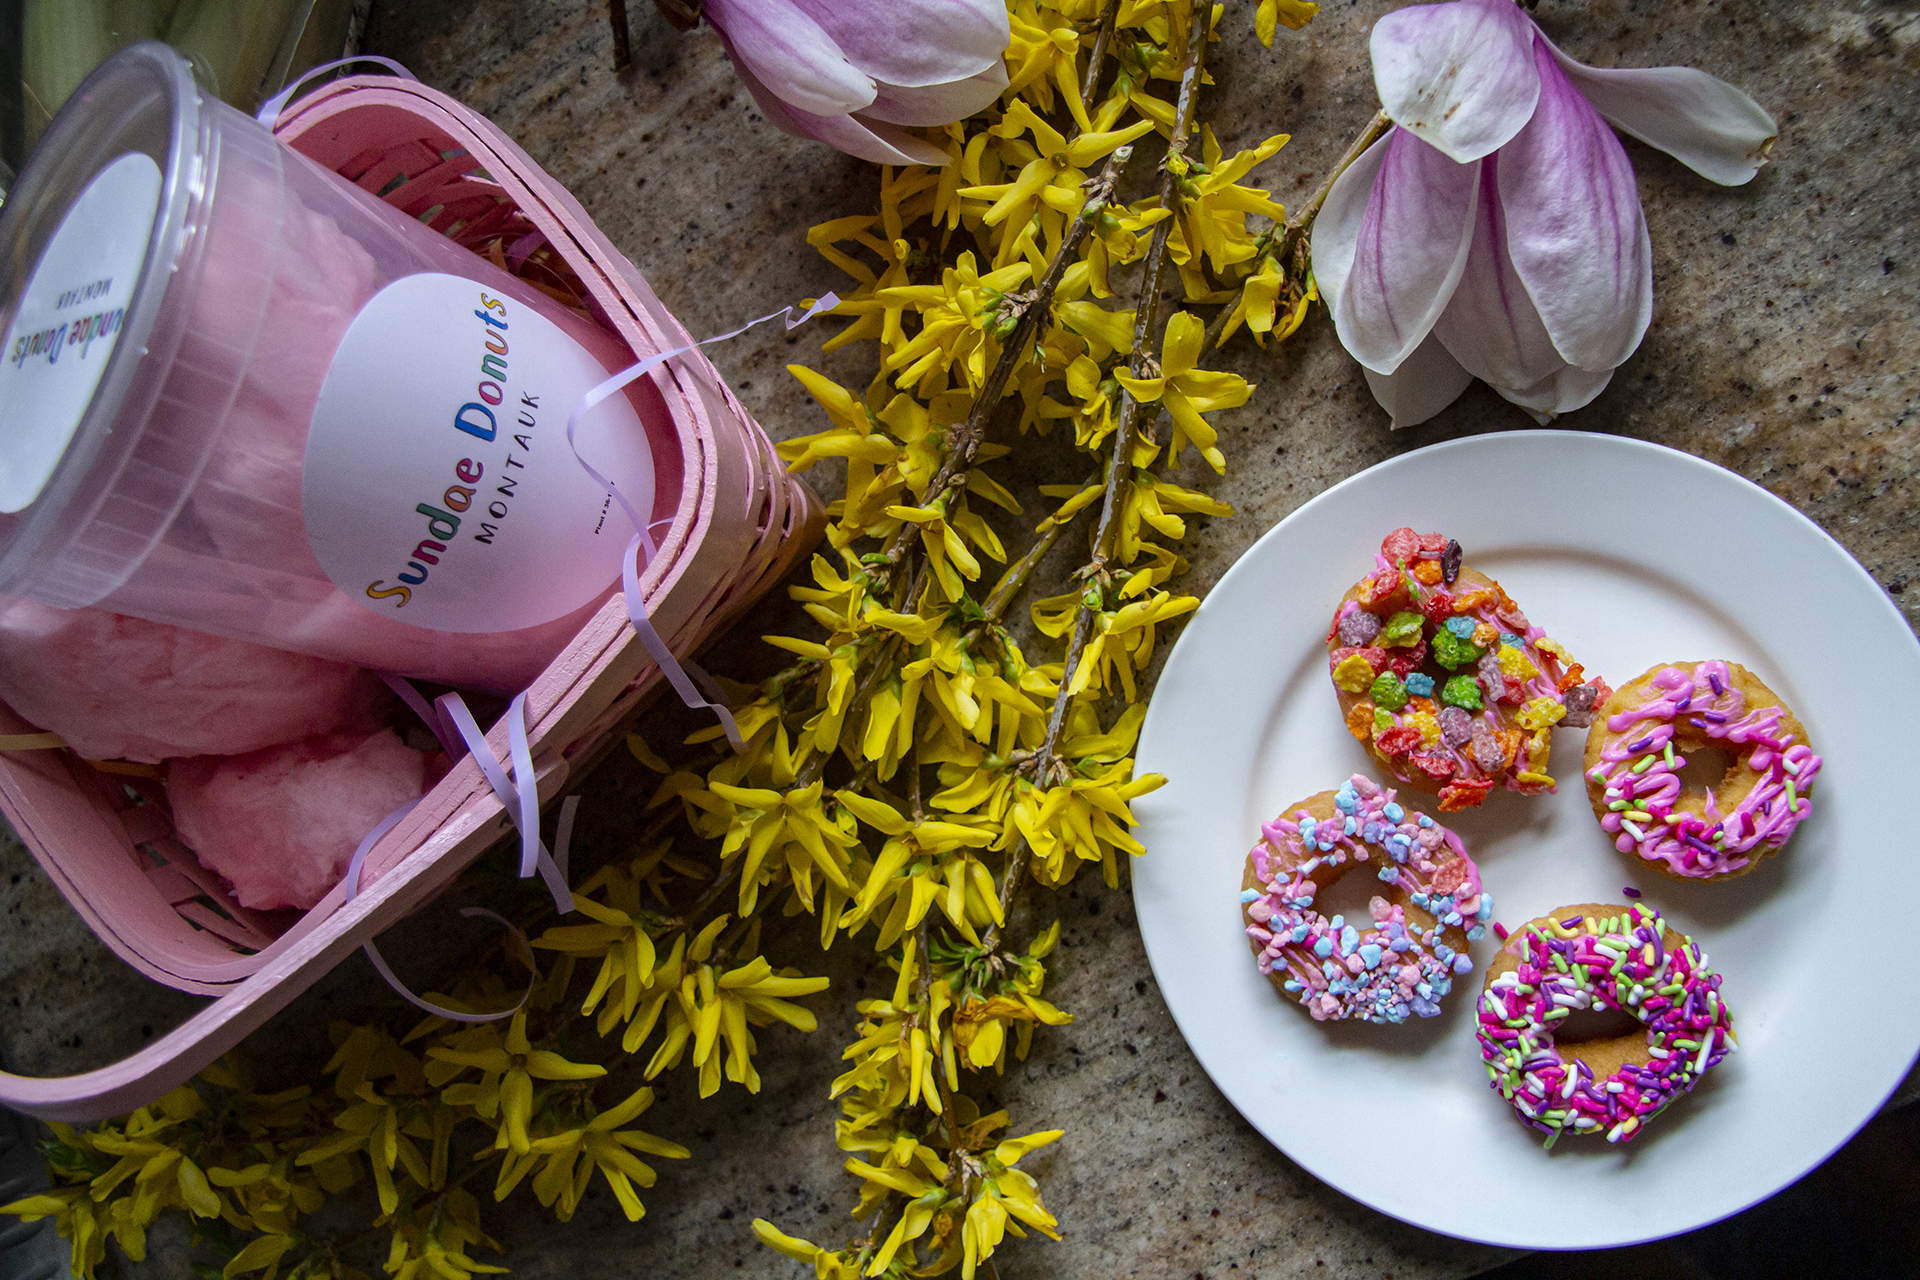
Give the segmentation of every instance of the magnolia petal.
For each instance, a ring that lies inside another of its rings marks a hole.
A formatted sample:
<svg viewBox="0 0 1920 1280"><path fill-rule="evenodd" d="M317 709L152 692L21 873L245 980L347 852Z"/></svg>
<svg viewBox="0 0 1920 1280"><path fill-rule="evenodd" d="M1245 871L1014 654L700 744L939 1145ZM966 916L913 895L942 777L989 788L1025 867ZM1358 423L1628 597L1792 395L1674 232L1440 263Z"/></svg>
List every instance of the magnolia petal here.
<svg viewBox="0 0 1920 1280"><path fill-rule="evenodd" d="M1533 113L1541 84L1532 54L1535 26L1511 0L1456 0L1452 3L1410 5L1385 15L1375 25L1369 41L1376 85L1386 115L1457 163L1470 163L1495 151L1518 133Z"/></svg>
<svg viewBox="0 0 1920 1280"><path fill-rule="evenodd" d="M1515 387L1492 384L1495 391L1504 398L1528 411L1540 424L1545 425L1560 414L1580 408L1591 402L1609 383L1615 371L1610 369L1595 372L1564 365L1560 370L1548 375L1532 386Z"/></svg>
<svg viewBox="0 0 1920 1280"><path fill-rule="evenodd" d="M1589 67L1571 58L1541 37L1569 79L1608 122L1622 131L1672 156L1713 182L1730 186L1748 183L1766 162L1779 130L1774 119L1760 104L1736 87L1705 72L1691 67L1608 69Z"/></svg>
<svg viewBox="0 0 1920 1280"><path fill-rule="evenodd" d="M762 84L742 59L733 57L735 71L770 124L791 135L823 141L848 154L877 163L945 165L948 158L943 149L882 122L865 123L850 115L822 116L798 110L781 101L766 85Z"/></svg>
<svg viewBox="0 0 1920 1280"><path fill-rule="evenodd" d="M877 80L901 87L925 87L968 78L999 62L1010 41L1010 23L1004 0L789 0L823 29L854 66Z"/></svg>
<svg viewBox="0 0 1920 1280"><path fill-rule="evenodd" d="M790 0L707 0L702 14L720 31L737 67L750 67L758 80L784 102L798 110L828 115L860 109L874 100L873 78L852 65L835 39Z"/></svg>
<svg viewBox="0 0 1920 1280"><path fill-rule="evenodd" d="M1528 387L1569 366L1556 349L1507 251L1506 217L1497 192L1497 169L1506 161L1505 152L1482 162L1481 191L1474 221L1474 237L1466 268L1444 312L1434 326L1434 335L1469 373L1496 386Z"/></svg>
<svg viewBox="0 0 1920 1280"><path fill-rule="evenodd" d="M1455 400L1472 381L1472 376L1459 365L1436 338L1428 337L1393 373L1384 374L1362 367L1377 402L1391 414L1391 429L1418 425L1438 414Z"/></svg>
<svg viewBox="0 0 1920 1280"><path fill-rule="evenodd" d="M950 158L942 148L895 126L855 113L845 117L825 117L810 119L807 123L814 136L847 154L878 163L893 164L918 164L941 168Z"/></svg>
<svg viewBox="0 0 1920 1280"><path fill-rule="evenodd" d="M1425 339L1450 297L1464 269L1472 240L1479 163L1458 165L1405 130L1395 129L1368 197L1352 265L1333 315L1341 342L1363 364L1378 372L1391 372Z"/></svg>
<svg viewBox="0 0 1920 1280"><path fill-rule="evenodd" d="M1336 315L1354 262L1365 212L1392 137L1391 132L1374 143L1336 179L1311 227L1309 246L1313 278L1330 312Z"/></svg>
<svg viewBox="0 0 1920 1280"><path fill-rule="evenodd" d="M1561 357L1569 363L1593 371L1616 368L1637 348L1652 316L1652 276L1650 242L1632 167L1618 138L1562 73L1546 48L1536 51L1543 87L1534 118L1498 156L1497 185L1507 227L1507 251Z"/></svg>
<svg viewBox="0 0 1920 1280"><path fill-rule="evenodd" d="M874 102L860 112L863 118L904 126L938 126L964 119L992 104L1008 86L1008 77L1003 63L997 61L988 68L972 76L926 87L903 87L888 83L877 83Z"/></svg>

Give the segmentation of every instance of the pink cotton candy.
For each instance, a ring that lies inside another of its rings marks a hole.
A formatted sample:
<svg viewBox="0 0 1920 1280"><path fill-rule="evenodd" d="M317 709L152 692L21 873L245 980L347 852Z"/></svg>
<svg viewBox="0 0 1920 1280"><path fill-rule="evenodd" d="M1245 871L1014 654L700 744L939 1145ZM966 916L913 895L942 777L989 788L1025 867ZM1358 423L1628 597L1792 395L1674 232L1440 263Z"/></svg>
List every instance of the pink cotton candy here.
<svg viewBox="0 0 1920 1280"><path fill-rule="evenodd" d="M224 429L223 446L214 451L195 489L191 508L225 560L283 571L289 567L324 580L324 573L309 555L300 492L307 434L321 387L343 335L382 282L373 257L332 218L293 199L281 204L277 193L262 193L257 204L243 201L233 217L283 215L286 223L279 229L280 263L273 271L256 339ZM243 258L232 263L209 262L195 313L218 308L227 296L243 296L269 264ZM259 243L272 244L272 230L263 224L253 235Z"/></svg>
<svg viewBox="0 0 1920 1280"><path fill-rule="evenodd" d="M60 735L83 758L156 761L170 757L241 753L341 730L367 732L376 726L375 711L388 696L377 677L340 663L94 609L64 610L22 599L0 613L0 698L31 723Z"/></svg>
<svg viewBox="0 0 1920 1280"><path fill-rule="evenodd" d="M168 791L177 833L206 866L229 879L239 902L248 908L311 907L342 878L360 841L384 816L423 793L427 787L426 756L405 746L390 729L369 735L335 734L231 757L202 756L175 761L169 769Z"/></svg>
<svg viewBox="0 0 1920 1280"><path fill-rule="evenodd" d="M317 402L343 338L369 300L393 280L425 270L463 271L484 283L493 269L486 261L430 235L425 243L385 242L408 218L385 206L363 207L296 157L288 155L285 193L243 176L223 208L231 223L233 254L209 263L195 304L194 327L225 333L229 299L245 297L255 309L247 323L248 360L215 447L178 518L119 597L134 612L180 618L231 635L265 636L277 645L437 681L507 693L526 688L592 617L604 595L557 619L516 631L447 634L373 612L364 599L341 592L314 556L305 522L303 491L307 439ZM677 434L656 389L645 382L626 393L639 406L664 478L661 505L678 499ZM610 370L626 364L630 354L616 337L553 305L548 315ZM532 308L543 295L499 276L492 287ZM180 584L207 584L189 601L180 597ZM610 573L606 595L619 585Z"/></svg>

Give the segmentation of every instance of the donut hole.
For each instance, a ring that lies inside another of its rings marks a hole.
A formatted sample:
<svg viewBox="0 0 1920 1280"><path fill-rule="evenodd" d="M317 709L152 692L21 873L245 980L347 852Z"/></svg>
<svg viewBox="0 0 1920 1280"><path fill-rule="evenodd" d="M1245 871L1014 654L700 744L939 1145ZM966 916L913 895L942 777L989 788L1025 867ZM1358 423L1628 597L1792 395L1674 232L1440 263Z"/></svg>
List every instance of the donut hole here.
<svg viewBox="0 0 1920 1280"><path fill-rule="evenodd" d="M1554 1031L1555 1044L1564 1046L1615 1040L1644 1034L1644 1029L1638 1019L1620 1009L1599 1007L1575 1011L1560 1021Z"/></svg>
<svg viewBox="0 0 1920 1280"><path fill-rule="evenodd" d="M1403 909L1406 925L1410 930L1431 931L1438 923L1432 914L1411 902L1406 892L1377 878L1379 869L1388 863L1380 850L1372 850L1368 860L1318 868L1309 877L1317 886L1312 910L1330 923L1336 916L1344 917L1344 923L1364 933L1375 927L1371 903L1377 897ZM1442 939L1456 951L1464 951L1469 944L1463 928L1447 926L1440 931Z"/></svg>
<svg viewBox="0 0 1920 1280"><path fill-rule="evenodd" d="M1708 795L1721 796L1737 764L1736 758L1724 748L1709 742L1684 745L1685 764L1675 774L1682 787L1683 802L1688 808L1699 810Z"/></svg>
<svg viewBox="0 0 1920 1280"><path fill-rule="evenodd" d="M1312 910L1329 920L1340 915L1364 933L1371 926L1370 902L1374 896L1393 897L1389 887L1378 879L1376 873L1379 864L1373 857L1367 862L1340 867L1338 877L1322 883L1320 874L1314 876L1317 886Z"/></svg>

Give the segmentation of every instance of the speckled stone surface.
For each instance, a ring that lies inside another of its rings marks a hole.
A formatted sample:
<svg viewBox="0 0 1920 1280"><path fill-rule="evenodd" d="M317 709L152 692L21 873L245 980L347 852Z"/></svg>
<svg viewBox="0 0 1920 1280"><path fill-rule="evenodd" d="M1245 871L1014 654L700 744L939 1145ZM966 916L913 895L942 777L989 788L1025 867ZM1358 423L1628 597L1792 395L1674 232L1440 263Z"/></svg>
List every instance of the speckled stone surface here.
<svg viewBox="0 0 1920 1280"><path fill-rule="evenodd" d="M1649 335L1597 402L1561 425L1653 440L1731 467L1805 512L1856 555L1913 623L1920 615L1915 348L1920 232L1920 17L1879 4L1541 2L1538 20L1570 54L1601 65L1697 64L1749 90L1782 121L1773 163L1747 188L1724 190L1631 141L1652 238L1657 299ZM864 165L772 131L734 79L711 32L676 33L639 0L631 5L636 68L615 76L604 5L379 0L365 43L488 114L573 192L693 332L706 334L842 281L803 241L808 226L875 207L875 174ZM1179 1037L1147 967L1128 896L1082 884L1033 911L1061 911L1067 927L1049 995L1079 1018L1045 1035L996 1088L1020 1130L1063 1123L1070 1139L1028 1159L1068 1238L1008 1248L999 1275L1442 1277L1471 1275L1508 1255L1399 1225L1317 1182L1248 1127L1211 1085ZM763 1036L763 1092L700 1104L682 1079L669 1080L645 1126L688 1144L691 1162L664 1162L643 1223L630 1227L600 1187L569 1226L510 1205L495 1221L516 1276L802 1274L753 1240L746 1223L761 1215L800 1235L842 1239L851 1183L832 1144L828 1086L851 1027L850 1002L882 982L859 943L841 943L823 962L801 928L768 935L774 953L835 979L816 1036L777 1029ZM1477 386L1431 425L1394 435L1321 313L1277 353L1240 342L1221 362L1261 385L1249 406L1218 418L1230 474L1182 477L1234 505L1235 519L1193 522L1191 587L1202 592L1268 527L1329 485L1398 453L1468 433L1532 426L1524 414ZM0 851L0 1059L29 1070L77 1069L124 1051L194 1003L136 979L89 936L10 841ZM1286 202L1307 194L1375 108L1365 38L1384 3L1332 3L1304 33L1281 32L1271 52L1251 40L1251 5L1232 5L1205 109L1228 150L1286 131L1295 140L1258 174ZM853 385L869 376L868 351L818 355L830 325L788 334L762 329L714 353L746 404L777 438L820 429L821 416L781 366L799 358ZM256 1040L255 1052L290 1079L327 1012L371 998L372 974L357 958ZM648 779L622 755L584 784L583 857L626 844ZM751 668L765 617L742 626L715 663ZM1074 474L1005 476L1015 490Z"/></svg>

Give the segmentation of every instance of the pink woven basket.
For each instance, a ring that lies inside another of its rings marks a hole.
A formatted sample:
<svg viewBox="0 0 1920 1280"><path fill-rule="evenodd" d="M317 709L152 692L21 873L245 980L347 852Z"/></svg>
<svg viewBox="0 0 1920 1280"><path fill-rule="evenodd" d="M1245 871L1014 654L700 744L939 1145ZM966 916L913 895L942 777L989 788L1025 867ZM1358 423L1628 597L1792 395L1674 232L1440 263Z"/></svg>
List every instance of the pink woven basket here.
<svg viewBox="0 0 1920 1280"><path fill-rule="evenodd" d="M148 780L102 772L65 751L0 752L0 808L63 894L107 945L141 972L170 986L219 998L186 1023L127 1059L84 1074L42 1080L0 1073L0 1104L49 1119L88 1120L123 1113L161 1095L217 1058L353 950L426 901L512 825L472 757L464 759L369 851L356 897L339 886L306 913L248 911L174 836L163 787ZM588 308L641 357L691 342L628 260L603 237L575 200L490 122L443 94L407 78L361 76L338 80L286 109L273 128L284 143L468 247L546 243L577 279ZM672 525L640 578L647 614L673 653L687 656L731 621L817 543L825 521L815 498L784 470L771 443L698 351L671 359L650 374L677 427L682 459L681 492ZM629 626L624 599L615 594L527 691L525 714L543 804L614 740L615 730L662 679ZM33 733L34 728L0 705L0 734ZM505 724L488 734L498 758L508 758Z"/></svg>

